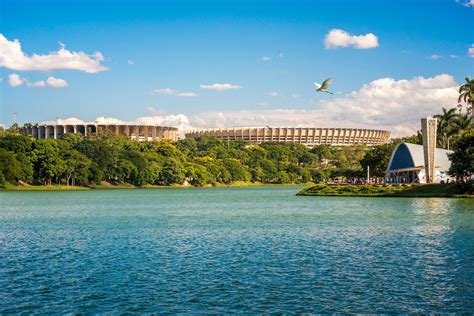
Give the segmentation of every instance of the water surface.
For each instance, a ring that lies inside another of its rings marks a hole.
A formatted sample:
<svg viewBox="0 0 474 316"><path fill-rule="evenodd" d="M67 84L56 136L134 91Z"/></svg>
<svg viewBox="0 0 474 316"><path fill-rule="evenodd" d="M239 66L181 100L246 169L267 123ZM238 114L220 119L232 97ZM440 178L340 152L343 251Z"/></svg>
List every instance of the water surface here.
<svg viewBox="0 0 474 316"><path fill-rule="evenodd" d="M251 187L247 188L122 190L54 192L0 192L0 313L36 312L41 314L74 312L83 313L118 312L199 313L211 311L221 313L298 312L474 312L474 201L466 199L300 197L293 195L300 189L296 187Z"/></svg>

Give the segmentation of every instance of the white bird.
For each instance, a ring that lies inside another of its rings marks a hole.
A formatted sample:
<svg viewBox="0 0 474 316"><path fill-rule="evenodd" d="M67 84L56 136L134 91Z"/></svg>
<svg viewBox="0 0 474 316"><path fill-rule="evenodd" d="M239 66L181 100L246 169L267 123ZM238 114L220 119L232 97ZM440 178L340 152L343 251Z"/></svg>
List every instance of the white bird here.
<svg viewBox="0 0 474 316"><path fill-rule="evenodd" d="M333 79L331 78L327 78L322 84L316 83L314 83L315 87L315 91L318 92L324 92L328 93L332 95L333 93L328 91L329 86L331 83Z"/></svg>

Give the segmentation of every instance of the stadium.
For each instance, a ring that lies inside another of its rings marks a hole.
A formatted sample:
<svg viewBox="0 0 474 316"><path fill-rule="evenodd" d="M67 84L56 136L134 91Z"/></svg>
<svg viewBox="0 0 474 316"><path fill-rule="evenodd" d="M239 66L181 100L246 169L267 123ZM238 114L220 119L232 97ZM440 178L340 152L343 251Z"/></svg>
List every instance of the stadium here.
<svg viewBox="0 0 474 316"><path fill-rule="evenodd" d="M128 138L140 141L154 141L167 140L176 141L178 138L178 128L172 127L150 125L108 124L86 123L84 124L47 124L30 126L26 125L20 128L20 133L27 135L31 135L37 139L56 139L60 138L67 133L78 133L84 136L95 135L102 133L110 133L116 135L122 135Z"/></svg>
<svg viewBox="0 0 474 316"><path fill-rule="evenodd" d="M203 136L215 137L227 140L234 140L253 141L258 143L267 142L287 142L298 143L310 147L323 144L336 146L355 145L364 145L373 146L387 143L390 136L390 131L381 130L350 128L326 128L304 127L240 127L238 128L227 128L199 129L187 131L185 133L186 138L197 138Z"/></svg>

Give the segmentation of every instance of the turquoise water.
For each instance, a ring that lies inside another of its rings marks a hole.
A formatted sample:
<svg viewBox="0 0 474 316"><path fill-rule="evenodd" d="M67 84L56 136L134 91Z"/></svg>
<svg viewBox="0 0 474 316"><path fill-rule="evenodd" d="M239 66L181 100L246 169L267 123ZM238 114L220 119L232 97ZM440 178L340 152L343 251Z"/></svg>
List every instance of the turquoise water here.
<svg viewBox="0 0 474 316"><path fill-rule="evenodd" d="M349 312L474 312L474 200L459 199L296 197L297 187L252 187L244 188L125 190L58 192L0 192L0 314L24 312L45 314L56 313L147 312L170 313Z"/></svg>

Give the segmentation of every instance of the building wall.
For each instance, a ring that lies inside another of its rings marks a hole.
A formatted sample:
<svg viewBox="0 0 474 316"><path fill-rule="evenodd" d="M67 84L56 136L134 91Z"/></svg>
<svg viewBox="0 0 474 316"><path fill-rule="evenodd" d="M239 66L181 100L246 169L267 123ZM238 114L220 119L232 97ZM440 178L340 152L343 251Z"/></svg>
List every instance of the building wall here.
<svg viewBox="0 0 474 316"><path fill-rule="evenodd" d="M390 131L364 129L342 128L292 128L286 127L278 128L266 127L264 128L233 128L211 129L201 129L185 132L186 138L197 138L203 136L210 136L230 140L243 140L259 142L290 142L299 143L307 146L311 146L323 144L332 145L348 145L365 144L371 146L386 143L390 135Z"/></svg>
<svg viewBox="0 0 474 316"><path fill-rule="evenodd" d="M67 133L79 133L84 136L93 135L104 132L108 132L117 135L122 135L134 140L143 141L168 140L176 141L178 138L178 129L174 127L138 125L113 125L91 124L63 125L56 124L52 125L44 125L20 128L20 133L27 135L31 135L37 139L55 139L60 138Z"/></svg>

